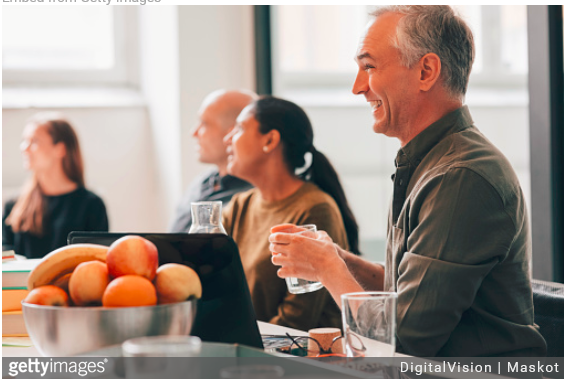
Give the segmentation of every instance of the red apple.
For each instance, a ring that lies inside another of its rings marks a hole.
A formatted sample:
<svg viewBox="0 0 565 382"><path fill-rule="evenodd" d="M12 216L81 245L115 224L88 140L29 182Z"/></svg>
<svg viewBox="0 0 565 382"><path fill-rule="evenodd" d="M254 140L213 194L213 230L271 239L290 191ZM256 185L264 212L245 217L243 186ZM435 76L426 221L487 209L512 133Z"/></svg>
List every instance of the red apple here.
<svg viewBox="0 0 565 382"><path fill-rule="evenodd" d="M69 286L69 290L70 296L75 305L79 306L98 305L102 305L102 297L106 288L110 281L106 264L100 261L89 261L81 263L77 266L70 277Z"/></svg>
<svg viewBox="0 0 565 382"><path fill-rule="evenodd" d="M111 278L115 278L126 275L138 275L146 278L152 281L155 277L158 264L158 251L155 245L150 241L138 236L131 235L123 237L112 244L108 250L106 262L108 267L108 271Z"/></svg>
<svg viewBox="0 0 565 382"><path fill-rule="evenodd" d="M200 298L202 294L202 288L200 280L196 272L190 267L180 264L171 263L165 264L159 267L154 282L156 289L159 304L181 302L186 300L192 296Z"/></svg>
<svg viewBox="0 0 565 382"><path fill-rule="evenodd" d="M69 306L69 299L67 293L62 289L58 287L51 285L45 285L33 289L28 295L25 299L24 302L32 304L42 305L59 306Z"/></svg>

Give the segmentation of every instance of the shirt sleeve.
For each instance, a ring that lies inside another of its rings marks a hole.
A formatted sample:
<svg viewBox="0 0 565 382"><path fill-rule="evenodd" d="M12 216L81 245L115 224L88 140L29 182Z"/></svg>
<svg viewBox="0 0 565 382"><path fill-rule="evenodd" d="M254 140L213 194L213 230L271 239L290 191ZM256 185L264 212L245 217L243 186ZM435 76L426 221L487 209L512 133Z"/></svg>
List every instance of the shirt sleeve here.
<svg viewBox="0 0 565 382"><path fill-rule="evenodd" d="M88 209L87 210L86 223L87 221L86 228L87 231L98 231L107 232L109 229L109 224L105 205L101 198L97 197L91 201Z"/></svg>
<svg viewBox="0 0 565 382"><path fill-rule="evenodd" d="M222 224L224 228L229 236L233 236L233 228L234 214L237 209L238 202L236 197L232 198L232 202L223 207L222 212Z"/></svg>
<svg viewBox="0 0 565 382"><path fill-rule="evenodd" d="M6 219L9 215L14 205L14 201L10 201L5 204L2 217L2 250L9 250L14 249L14 234L11 226L6 224Z"/></svg>
<svg viewBox="0 0 565 382"><path fill-rule="evenodd" d="M277 316L273 317L269 322L274 324L306 330L317 327L322 315L329 304L335 304L328 291L324 288L318 291L302 294L292 294L288 292L281 303L279 304ZM343 248L348 248L345 230L341 216L336 208L329 204L321 204L315 206L304 214L297 225L310 224L316 224L318 230L324 230L339 245ZM335 313L339 315L339 311L336 305Z"/></svg>
<svg viewBox="0 0 565 382"><path fill-rule="evenodd" d="M414 355L435 355L445 344L464 313L473 303L482 281L495 265L504 259L516 235L516 229L513 221L505 211L502 199L490 183L470 169L456 168L434 178L415 194L410 207L408 227L398 227L409 231L406 243L406 250L398 265L398 279L397 334L399 342L399 350Z"/></svg>

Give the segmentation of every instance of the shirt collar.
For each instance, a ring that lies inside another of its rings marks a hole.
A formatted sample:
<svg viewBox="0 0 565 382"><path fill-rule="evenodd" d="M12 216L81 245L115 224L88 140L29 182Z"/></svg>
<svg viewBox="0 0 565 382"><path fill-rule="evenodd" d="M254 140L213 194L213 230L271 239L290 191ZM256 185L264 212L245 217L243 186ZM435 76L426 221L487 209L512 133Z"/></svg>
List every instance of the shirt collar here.
<svg viewBox="0 0 565 382"><path fill-rule="evenodd" d="M222 177L219 177L220 184L223 189L228 188L244 187L248 185L248 182L245 181L241 179L228 174Z"/></svg>
<svg viewBox="0 0 565 382"><path fill-rule="evenodd" d="M463 130L473 124L471 116L467 106L464 106L446 115L426 128L398 151L396 159L396 166L410 165L417 167L423 158L432 150L435 145L445 137L449 135Z"/></svg>

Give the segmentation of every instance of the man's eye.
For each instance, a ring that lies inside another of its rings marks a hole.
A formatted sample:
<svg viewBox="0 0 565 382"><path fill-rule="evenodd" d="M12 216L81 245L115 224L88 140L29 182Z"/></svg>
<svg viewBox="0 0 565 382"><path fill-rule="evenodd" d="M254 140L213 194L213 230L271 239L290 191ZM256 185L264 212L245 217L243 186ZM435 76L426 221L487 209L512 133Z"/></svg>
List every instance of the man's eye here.
<svg viewBox="0 0 565 382"><path fill-rule="evenodd" d="M373 66L369 64L364 64L363 69L366 71L370 69L374 69L374 66Z"/></svg>

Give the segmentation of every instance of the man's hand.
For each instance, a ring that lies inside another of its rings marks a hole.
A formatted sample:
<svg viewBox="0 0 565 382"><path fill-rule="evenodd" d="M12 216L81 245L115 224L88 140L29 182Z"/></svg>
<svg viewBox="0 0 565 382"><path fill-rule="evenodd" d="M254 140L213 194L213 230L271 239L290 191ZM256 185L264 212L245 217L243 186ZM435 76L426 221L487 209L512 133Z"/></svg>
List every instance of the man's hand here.
<svg viewBox="0 0 565 382"><path fill-rule="evenodd" d="M315 238L305 234L298 234L303 230L293 225L287 224L272 227L271 232L275 232L269 237L270 245L270 250L273 254L272 261L275 265L281 266L277 273L279 277L283 278L288 277L295 277L313 281L320 281L324 284L324 279L336 269L346 269L345 264L338 254L337 250L333 241L325 231L318 231Z"/></svg>
<svg viewBox="0 0 565 382"><path fill-rule="evenodd" d="M320 281L329 292L338 305L341 306L341 295L345 293L359 292L364 291L349 271L345 262L338 252L343 251L333 241L325 231L317 231L316 239L297 234L302 231L296 226L288 224L272 227L269 239L273 265L281 266L277 273L280 278L295 277L313 281ZM282 232L283 230L295 233Z"/></svg>

